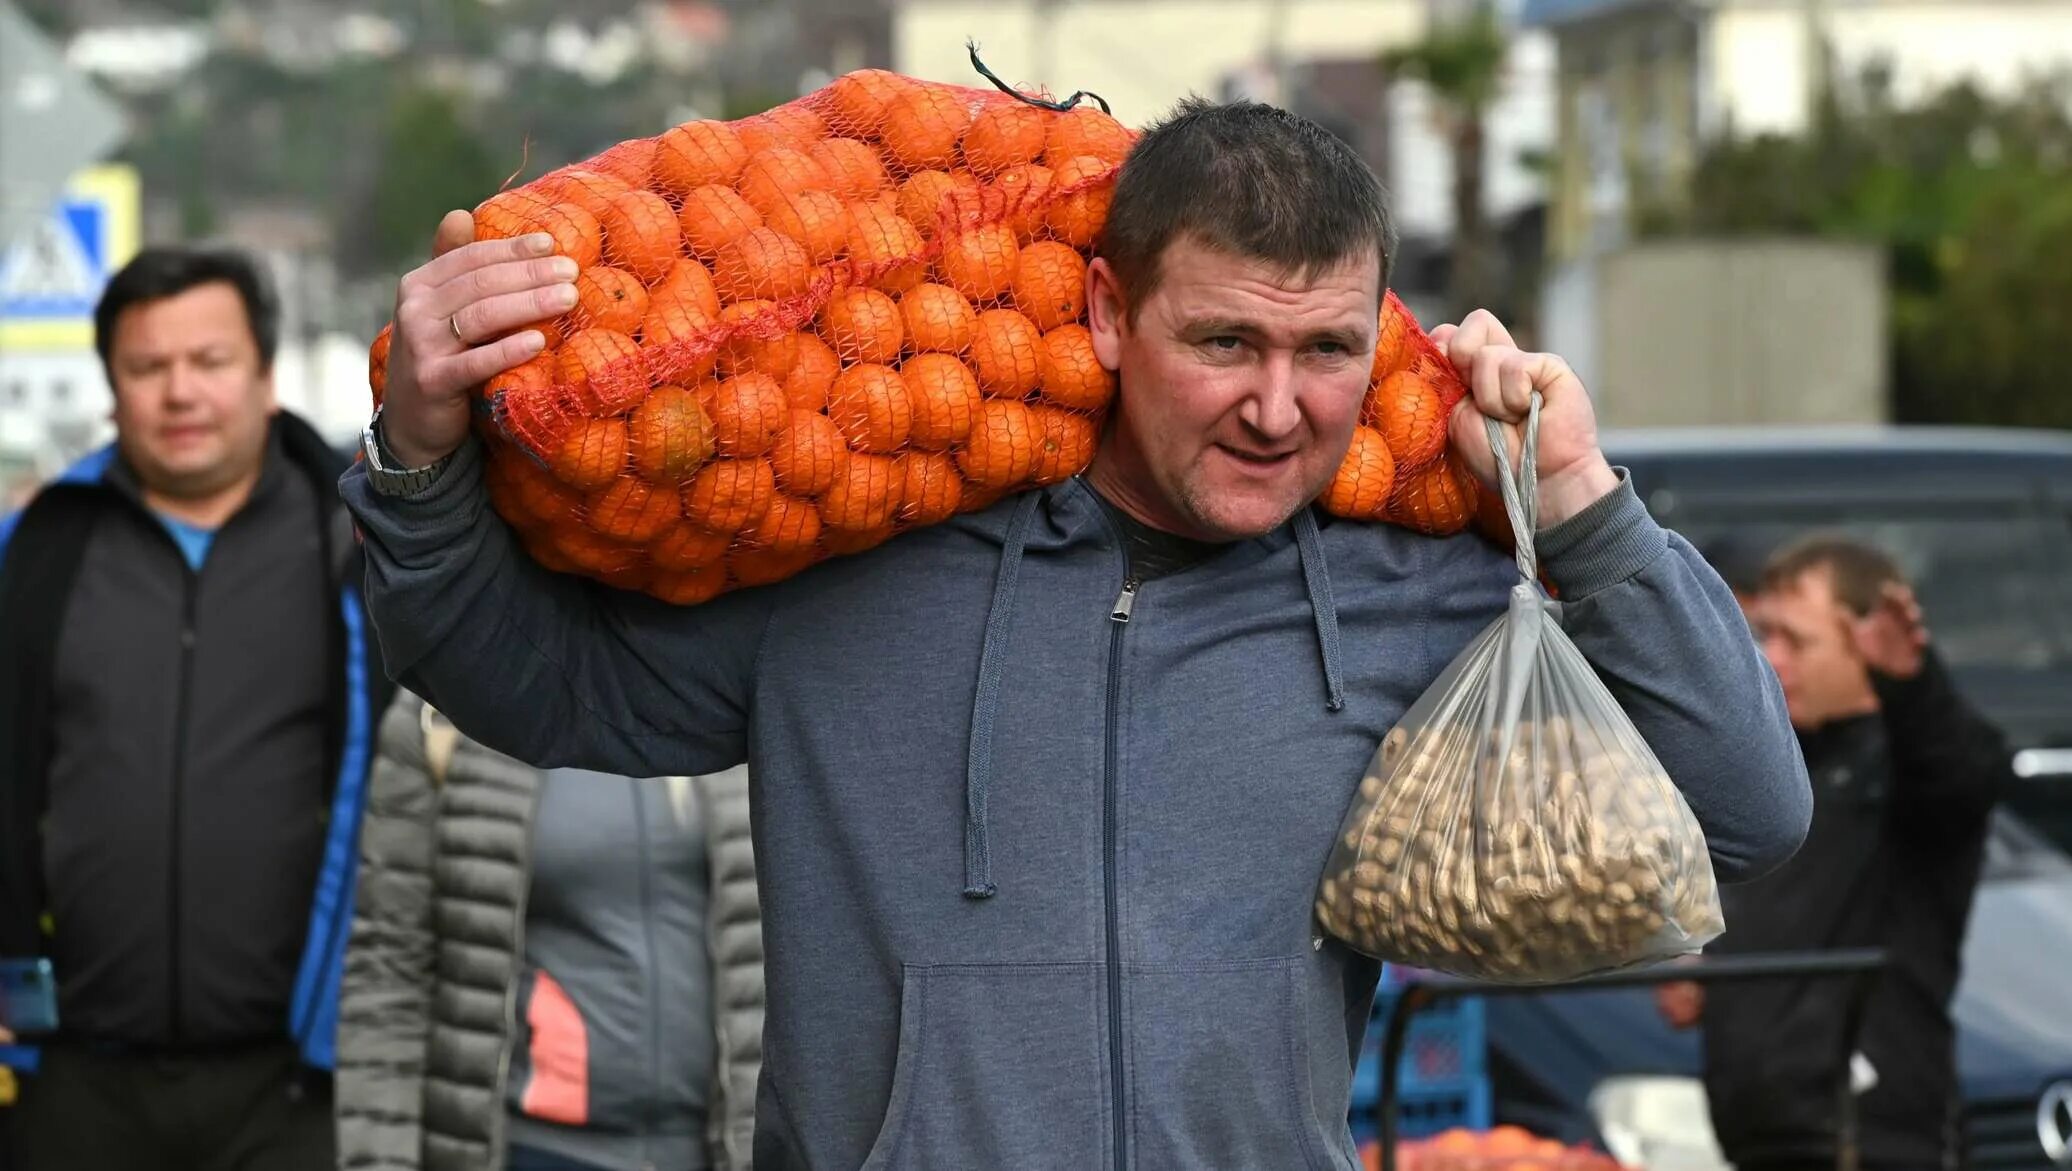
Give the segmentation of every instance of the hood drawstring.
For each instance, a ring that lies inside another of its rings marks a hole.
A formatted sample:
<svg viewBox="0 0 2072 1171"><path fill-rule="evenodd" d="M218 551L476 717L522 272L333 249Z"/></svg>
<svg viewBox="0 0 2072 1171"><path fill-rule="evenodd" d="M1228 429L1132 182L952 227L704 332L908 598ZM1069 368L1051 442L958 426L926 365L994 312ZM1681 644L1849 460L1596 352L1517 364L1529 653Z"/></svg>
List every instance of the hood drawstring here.
<svg viewBox="0 0 2072 1171"><path fill-rule="evenodd" d="M975 899L991 898L997 891L990 877L990 857L986 804L993 768L994 732L1005 664L1005 644L1015 608L1018 580L1027 539L1044 493L1031 491L1024 496L1011 518L1006 534L985 629L970 731L967 767L964 897Z"/></svg>
<svg viewBox="0 0 2072 1171"><path fill-rule="evenodd" d="M1341 711L1345 705L1338 622L1328 569L1313 509L1305 507L1294 516L1295 533L1304 577L1307 587L1321 654L1327 692L1327 711Z"/></svg>

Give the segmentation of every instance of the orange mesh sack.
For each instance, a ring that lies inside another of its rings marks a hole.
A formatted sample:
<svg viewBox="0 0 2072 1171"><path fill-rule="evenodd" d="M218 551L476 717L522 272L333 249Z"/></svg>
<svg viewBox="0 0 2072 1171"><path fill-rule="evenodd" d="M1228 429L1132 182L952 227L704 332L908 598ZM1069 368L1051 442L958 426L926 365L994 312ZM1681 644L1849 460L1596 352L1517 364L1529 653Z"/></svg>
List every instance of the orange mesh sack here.
<svg viewBox="0 0 2072 1171"><path fill-rule="evenodd" d="M541 328L549 349L483 386L481 416L492 504L541 564L685 605L790 576L812 564L1079 473L1088 465L1117 383L1096 359L1085 319L1084 275L1134 133L1094 106L862 70L755 118L688 122L496 194L474 209L477 239L545 232L580 265L578 307ZM1445 458L1446 418L1462 386L1392 295L1360 433L1323 502L1337 514L1443 533L1461 530L1475 514L1474 484ZM389 343L386 329L370 350L370 379L379 402Z"/></svg>

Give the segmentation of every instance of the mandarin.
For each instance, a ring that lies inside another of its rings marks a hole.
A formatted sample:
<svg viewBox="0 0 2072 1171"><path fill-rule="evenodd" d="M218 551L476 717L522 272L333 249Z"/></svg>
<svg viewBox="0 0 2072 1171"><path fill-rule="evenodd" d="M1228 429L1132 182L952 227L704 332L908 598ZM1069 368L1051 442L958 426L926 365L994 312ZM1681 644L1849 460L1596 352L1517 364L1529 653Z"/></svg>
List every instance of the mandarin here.
<svg viewBox="0 0 2072 1171"><path fill-rule="evenodd" d="M976 329L977 314L970 302L954 289L938 284L920 284L902 294L899 305L906 333L915 351L960 354L968 349Z"/></svg>
<svg viewBox="0 0 2072 1171"><path fill-rule="evenodd" d="M1092 461L1098 437L1098 426L1092 416L1047 405L1039 405L1031 409L1039 425L1036 465L1032 473L1033 481L1041 486L1056 483L1079 473Z"/></svg>
<svg viewBox="0 0 2072 1171"><path fill-rule="evenodd" d="M900 368L902 382L908 388L912 414L911 441L918 447L940 451L962 442L968 437L983 401L976 377L965 363L951 354L923 353L908 359Z"/></svg>
<svg viewBox="0 0 2072 1171"><path fill-rule="evenodd" d="M581 420L575 423L548 457L548 468L562 483L585 492L600 490L624 473L628 452L628 428L623 418Z"/></svg>
<svg viewBox="0 0 2072 1171"><path fill-rule="evenodd" d="M573 323L580 328L601 328L629 335L636 333L648 309L649 293L642 279L624 269L602 265L581 270L575 282L578 296L577 306L573 313Z"/></svg>
<svg viewBox="0 0 2072 1171"><path fill-rule="evenodd" d="M768 452L777 435L788 423L791 409L781 385L776 378L766 373L744 373L721 382L711 390L708 410L713 426L715 449L720 456L732 459L761 456Z"/></svg>
<svg viewBox="0 0 2072 1171"><path fill-rule="evenodd" d="M746 163L750 153L731 124L716 120L696 120L681 124L660 135L653 160L652 179L658 188L681 195L703 186L734 183Z"/></svg>
<svg viewBox="0 0 2072 1171"><path fill-rule="evenodd" d="M884 454L897 453L908 441L912 427L911 397L898 373L887 365L860 362L847 368L835 380L829 392L828 416L854 451Z"/></svg>
<svg viewBox="0 0 2072 1171"><path fill-rule="evenodd" d="M1032 163L1042 154L1046 144L1046 115L1035 108L1019 101L994 103L976 116L965 133L961 145L963 156L968 166L981 177L990 177L1009 168Z"/></svg>
<svg viewBox="0 0 2072 1171"><path fill-rule="evenodd" d="M685 572L715 565L722 559L733 542L730 536L708 532L684 521L672 526L647 545L649 560L657 569L667 572Z"/></svg>
<svg viewBox="0 0 2072 1171"><path fill-rule="evenodd" d="M1014 306L1042 330L1051 331L1069 322L1079 321L1085 311L1085 282L1088 264L1075 249L1056 241L1039 241L1022 248L1018 256L1012 286Z"/></svg>
<svg viewBox="0 0 2072 1171"><path fill-rule="evenodd" d="M1425 379L1406 369L1386 376L1369 394L1368 405L1375 425L1387 441L1390 452L1400 465L1420 466L1437 456L1446 446L1451 415L1438 389Z"/></svg>
<svg viewBox="0 0 2072 1171"><path fill-rule="evenodd" d="M783 300L805 294L813 282L815 269L803 245L770 227L759 227L722 248L713 262L713 276L716 287L724 300Z"/></svg>
<svg viewBox="0 0 2072 1171"><path fill-rule="evenodd" d="M715 565L678 572L661 570L654 574L646 590L657 599L676 605L685 606L702 604L725 592L728 582L726 571Z"/></svg>
<svg viewBox="0 0 2072 1171"><path fill-rule="evenodd" d="M1107 405L1114 393L1116 382L1115 374L1102 366L1095 351L1091 334L1087 327L1075 323L1060 326L1044 335L1039 355L1040 393L1047 401L1063 407L1086 411L1097 410Z"/></svg>
<svg viewBox="0 0 2072 1171"><path fill-rule="evenodd" d="M635 472L651 482L675 487L689 479L714 453L717 439L715 424L699 401L681 386L665 385L655 388L629 416L628 424L631 461Z"/></svg>
<svg viewBox="0 0 2072 1171"><path fill-rule="evenodd" d="M769 508L761 518L742 532L742 540L750 547L782 552L796 552L814 549L821 534L822 520L815 503L780 492L774 495Z"/></svg>
<svg viewBox="0 0 2072 1171"><path fill-rule="evenodd" d="M1026 404L1010 399L989 399L982 404L964 448L956 456L965 479L980 489L1006 490L1020 486L1032 476L1037 466L1041 433L1039 421Z"/></svg>
<svg viewBox="0 0 2072 1171"><path fill-rule="evenodd" d="M733 123L739 137L751 156L763 150L782 147L804 151L827 135L827 124L822 116L809 107L796 103L774 108L760 115Z"/></svg>
<svg viewBox="0 0 2072 1171"><path fill-rule="evenodd" d="M853 452L842 464L829 487L820 497L818 505L822 519L828 527L853 531L878 529L891 525L898 503L898 493L903 484L896 462L888 456Z"/></svg>
<svg viewBox="0 0 2072 1171"><path fill-rule="evenodd" d="M887 107L879 136L895 163L905 171L944 167L955 158L959 143L971 121L971 114L966 97L942 88L916 87L893 99Z"/></svg>
<svg viewBox="0 0 2072 1171"><path fill-rule="evenodd" d="M825 191L807 191L796 194L771 209L765 220L767 225L801 243L811 261L818 264L838 258L846 248L850 228L847 207L834 195Z"/></svg>
<svg viewBox="0 0 2072 1171"><path fill-rule="evenodd" d="M1323 506L1334 515L1357 520L1379 520L1388 509L1394 477L1394 461L1382 433L1368 426L1356 426L1348 451L1322 495Z"/></svg>
<svg viewBox="0 0 2072 1171"><path fill-rule="evenodd" d="M802 496L815 496L827 491L849 452L845 438L829 417L815 411L793 408L786 425L774 441L769 457L777 485L786 492Z"/></svg>
<svg viewBox="0 0 2072 1171"><path fill-rule="evenodd" d="M885 120L887 108L894 99L916 87L917 83L907 77L881 69L862 69L847 73L834 80L828 88L828 100L834 116L833 121L845 133L862 138L874 137Z"/></svg>
<svg viewBox="0 0 2072 1171"><path fill-rule="evenodd" d="M1107 163L1119 165L1124 161L1134 144L1135 136L1110 115L1092 107L1080 106L1052 117L1047 128L1044 161L1056 168L1066 161L1082 157L1096 157Z"/></svg>
<svg viewBox="0 0 2072 1171"><path fill-rule="evenodd" d="M1085 249L1093 246L1105 224L1114 193L1114 166L1103 159L1081 155L1056 166L1054 192L1060 193L1044 216L1044 225L1055 238L1076 248Z"/></svg>
<svg viewBox="0 0 2072 1171"><path fill-rule="evenodd" d="M1004 295L1013 285L1017 271L1019 246L1013 229L1004 223L991 223L973 226L947 239L936 264L943 281L974 302L991 301Z"/></svg>
<svg viewBox="0 0 2072 1171"><path fill-rule="evenodd" d="M925 170L912 175L898 189L897 212L916 228L924 238L934 238L944 200L954 192L965 192L976 195L979 190L978 181L967 171L958 171L953 174L939 170Z"/></svg>
<svg viewBox="0 0 2072 1171"><path fill-rule="evenodd" d="M557 353L556 383L569 387L576 405L586 413L599 417L623 413L642 400L648 387L648 377L638 344L628 334L610 329L590 328L571 335Z"/></svg>
<svg viewBox="0 0 2072 1171"><path fill-rule="evenodd" d="M673 299L681 299L701 310L708 316L716 317L721 311L721 302L709 270L697 260L679 257L648 291L651 304Z"/></svg>
<svg viewBox="0 0 2072 1171"><path fill-rule="evenodd" d="M647 282L660 280L681 254L682 232L675 210L660 195L644 190L627 191L613 199L598 220L603 231L603 250L606 260Z"/></svg>
<svg viewBox="0 0 2072 1171"><path fill-rule="evenodd" d="M893 293L903 292L922 282L926 277L925 241L916 228L899 215L876 203L861 201L849 205L850 221L849 254L856 282Z"/></svg>
<svg viewBox="0 0 2072 1171"><path fill-rule="evenodd" d="M896 516L900 522L919 526L938 523L957 513L962 501L963 482L952 457L936 452L912 451L898 457L901 480L900 501Z"/></svg>
<svg viewBox="0 0 2072 1171"><path fill-rule="evenodd" d="M708 263L725 248L763 225L762 216L731 187L712 185L694 189L685 196L678 213L679 225L685 246L691 255Z"/></svg>
<svg viewBox="0 0 2072 1171"><path fill-rule="evenodd" d="M706 464L682 491L682 509L684 517L699 528L724 535L735 534L762 517L775 493L774 477L767 459L716 459Z"/></svg>
<svg viewBox="0 0 2072 1171"><path fill-rule="evenodd" d="M821 165L803 151L784 147L776 147L759 152L751 156L736 185L743 197L767 219L773 210L797 195L809 191L829 191L833 184Z"/></svg>
<svg viewBox="0 0 2072 1171"><path fill-rule="evenodd" d="M819 335L831 345L842 364L866 363L889 364L898 360L905 339L900 306L885 293L870 288L847 288L832 295L820 314Z"/></svg>
<svg viewBox="0 0 2072 1171"><path fill-rule="evenodd" d="M831 347L814 335L801 333L797 335L797 356L784 381L787 397L793 407L816 411L824 409L829 389L841 368L839 360Z"/></svg>
<svg viewBox="0 0 2072 1171"><path fill-rule="evenodd" d="M992 309L979 314L970 351L971 364L981 389L989 396L1019 398L1036 389L1041 381L1042 333L1026 316L1012 309Z"/></svg>
<svg viewBox="0 0 2072 1171"><path fill-rule="evenodd" d="M890 181L877 151L867 143L853 138L830 138L814 145L807 153L820 169L830 184L830 189L844 201L864 200L876 196Z"/></svg>
<svg viewBox="0 0 2072 1171"><path fill-rule="evenodd" d="M620 478L585 499L585 515L588 525L598 533L624 542L641 543L656 539L680 520L680 496L675 486L658 488L638 478Z"/></svg>

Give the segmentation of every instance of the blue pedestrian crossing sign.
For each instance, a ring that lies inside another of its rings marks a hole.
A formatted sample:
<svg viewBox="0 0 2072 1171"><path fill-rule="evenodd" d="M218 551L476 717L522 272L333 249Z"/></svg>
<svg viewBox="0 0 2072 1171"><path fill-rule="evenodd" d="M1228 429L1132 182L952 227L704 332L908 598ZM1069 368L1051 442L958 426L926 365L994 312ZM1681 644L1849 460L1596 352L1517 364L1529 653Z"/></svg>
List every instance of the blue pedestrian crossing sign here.
<svg viewBox="0 0 2072 1171"><path fill-rule="evenodd" d="M114 164L92 167L75 176L51 211L0 252L0 350L58 351L92 348L92 313L109 277L135 254L139 241L139 182L134 168Z"/></svg>

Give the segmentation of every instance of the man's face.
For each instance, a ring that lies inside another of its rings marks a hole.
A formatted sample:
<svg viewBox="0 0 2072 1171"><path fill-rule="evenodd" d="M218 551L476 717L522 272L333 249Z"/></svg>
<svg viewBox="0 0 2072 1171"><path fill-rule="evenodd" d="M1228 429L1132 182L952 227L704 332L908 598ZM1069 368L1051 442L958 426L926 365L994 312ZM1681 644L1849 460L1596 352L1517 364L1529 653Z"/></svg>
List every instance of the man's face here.
<svg viewBox="0 0 2072 1171"><path fill-rule="evenodd" d="M109 361L115 400L115 418L122 455L148 490L171 498L192 499L222 491L255 472L262 460L269 420L276 406L271 372L263 368L240 294L232 284L217 282L128 308L117 319Z"/></svg>
<svg viewBox="0 0 2072 1171"><path fill-rule="evenodd" d="M1300 282L1261 262L1219 254L1184 236L1167 247L1160 264L1161 280L1128 322L1123 292L1105 261L1096 260L1090 273L1090 322L1099 359L1120 375L1117 415L1089 474L1096 487L1127 512L1165 531L1206 540L1241 539L1268 533L1322 492L1347 452L1368 385L1381 293L1378 266L1370 250Z"/></svg>
<svg viewBox="0 0 2072 1171"><path fill-rule="evenodd" d="M1811 731L1833 721L1875 710L1875 699L1868 673L1851 637L1851 614L1835 597L1828 572L1817 569L1759 595L1754 606L1754 628L1779 679L1793 726Z"/></svg>

